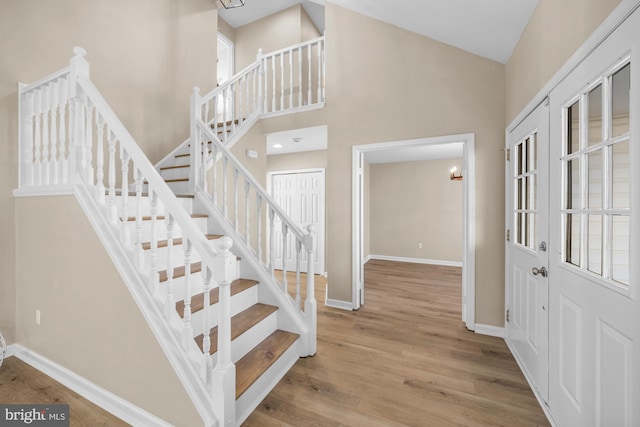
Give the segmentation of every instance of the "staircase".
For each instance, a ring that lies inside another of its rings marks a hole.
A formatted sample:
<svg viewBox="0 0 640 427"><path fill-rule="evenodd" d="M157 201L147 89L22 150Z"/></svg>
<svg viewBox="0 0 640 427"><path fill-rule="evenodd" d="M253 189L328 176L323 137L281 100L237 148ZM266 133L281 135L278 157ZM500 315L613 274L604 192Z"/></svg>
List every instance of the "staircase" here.
<svg viewBox="0 0 640 427"><path fill-rule="evenodd" d="M204 426L241 424L299 358L316 354L316 309L313 274L314 243L313 229L299 230L228 149L261 116L322 107L325 89L319 89L314 103L310 84L304 87L302 53L307 52L309 67L314 47L322 59L323 39L259 57L257 62L214 91L201 97L196 88L192 97L191 137L155 166L151 164L89 78L89 66L83 50L77 47L69 67L30 85L20 85L20 170L18 191L21 195L74 194L106 247L132 295L201 416ZM290 272L274 261L276 251L296 259L296 271ZM285 57L290 62L289 85L285 92ZM275 240L275 220L282 226L281 239ZM298 76L294 79L294 57L300 64ZM294 85L306 95L294 94ZM275 83L277 71L283 79Z"/></svg>

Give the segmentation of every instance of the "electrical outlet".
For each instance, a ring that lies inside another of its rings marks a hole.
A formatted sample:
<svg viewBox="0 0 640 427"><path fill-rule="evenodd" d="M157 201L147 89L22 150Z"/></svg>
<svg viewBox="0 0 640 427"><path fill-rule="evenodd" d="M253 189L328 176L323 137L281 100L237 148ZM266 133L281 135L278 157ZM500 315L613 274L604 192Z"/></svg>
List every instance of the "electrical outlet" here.
<svg viewBox="0 0 640 427"><path fill-rule="evenodd" d="M36 310L35 315L36 326L41 324L41 314L40 310Z"/></svg>
<svg viewBox="0 0 640 427"><path fill-rule="evenodd" d="M420 241L417 246L419 248L417 249L422 249L423 247L423 245Z"/></svg>

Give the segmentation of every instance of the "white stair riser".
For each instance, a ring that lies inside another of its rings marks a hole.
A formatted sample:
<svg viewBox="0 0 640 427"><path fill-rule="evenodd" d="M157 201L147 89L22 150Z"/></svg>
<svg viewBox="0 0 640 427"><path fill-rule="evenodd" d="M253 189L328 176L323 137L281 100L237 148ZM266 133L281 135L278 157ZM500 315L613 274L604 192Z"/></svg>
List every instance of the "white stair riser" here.
<svg viewBox="0 0 640 427"><path fill-rule="evenodd" d="M175 164L176 166L185 165L189 165L190 163L190 156L179 156L175 157Z"/></svg>
<svg viewBox="0 0 640 427"><path fill-rule="evenodd" d="M231 356L233 363L237 363L240 359L270 335L277 329L277 311L272 313L260 322L232 341L231 346ZM217 352L212 355L214 366L217 361Z"/></svg>
<svg viewBox="0 0 640 427"><path fill-rule="evenodd" d="M174 300L177 301L184 300L185 296L185 276L173 279ZM193 296L198 294L202 292L204 286L201 273L197 272L190 275L190 281L191 295ZM160 282L160 288L163 293L167 291L168 287L168 281Z"/></svg>
<svg viewBox="0 0 640 427"><path fill-rule="evenodd" d="M189 182L187 181L181 181L179 182L167 182L167 184L175 194L186 194L190 192L189 186Z"/></svg>
<svg viewBox="0 0 640 427"><path fill-rule="evenodd" d="M177 267L185 265L184 244L174 245L172 252L172 261L173 267ZM167 257L168 251L167 247L157 249L157 261L158 270L166 270L168 265L168 261ZM201 257L199 253L192 248L190 257L192 264L200 261ZM145 250L144 252L145 266L151 266L151 260L152 250Z"/></svg>
<svg viewBox="0 0 640 427"><path fill-rule="evenodd" d="M135 216L137 211L137 196L127 196L127 216ZM151 198L147 196L140 197L142 216L151 216L151 206L150 208ZM184 207L188 212L192 212L193 198L179 197L181 198L177 198L178 204ZM119 216L122 216L123 208L123 200L121 196L117 196L116 201ZM164 205L158 201L157 212L158 215L164 215L165 211Z"/></svg>
<svg viewBox="0 0 640 427"><path fill-rule="evenodd" d="M258 302L257 286L254 286L231 297L231 315L233 316L247 309ZM192 314L192 323L194 330L194 337L204 333L205 327L203 323L204 313L204 309ZM212 328L218 324L219 308L219 304L210 305L210 321L211 319L210 328Z"/></svg>
<svg viewBox="0 0 640 427"><path fill-rule="evenodd" d="M190 167L179 167L181 168L177 168L165 169L161 171L161 176L165 179L188 178L189 176L190 171Z"/></svg>

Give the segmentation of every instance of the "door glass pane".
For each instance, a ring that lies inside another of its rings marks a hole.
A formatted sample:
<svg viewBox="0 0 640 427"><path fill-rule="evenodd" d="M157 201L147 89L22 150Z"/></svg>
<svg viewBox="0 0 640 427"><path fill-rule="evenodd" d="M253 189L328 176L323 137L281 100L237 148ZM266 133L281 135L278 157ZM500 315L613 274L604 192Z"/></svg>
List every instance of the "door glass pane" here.
<svg viewBox="0 0 640 427"><path fill-rule="evenodd" d="M599 85L589 93L588 98L589 121L588 124L588 145L590 146L600 142L602 142L602 85Z"/></svg>
<svg viewBox="0 0 640 427"><path fill-rule="evenodd" d="M520 210L523 209L522 201L523 199L523 180L522 178L518 178L517 180L516 178L516 209Z"/></svg>
<svg viewBox="0 0 640 427"><path fill-rule="evenodd" d="M575 159L567 162L567 192L566 209L580 209L580 186L579 163L579 159Z"/></svg>
<svg viewBox="0 0 640 427"><path fill-rule="evenodd" d="M516 243L521 244L523 243L522 228L522 213L517 213L516 216Z"/></svg>
<svg viewBox="0 0 640 427"><path fill-rule="evenodd" d="M524 171L529 173L530 169L530 164L529 160L530 156L530 138L528 138L524 141L523 148L523 153Z"/></svg>
<svg viewBox="0 0 640 427"><path fill-rule="evenodd" d="M534 172L537 168L537 133L534 133L531 138L530 141L530 149L529 160L530 170Z"/></svg>
<svg viewBox="0 0 640 427"><path fill-rule="evenodd" d="M602 274L602 215L588 215L588 269L592 272L599 274Z"/></svg>
<svg viewBox="0 0 640 427"><path fill-rule="evenodd" d="M627 65L621 69L612 76L612 136L615 137L623 134L629 132L630 87L630 64Z"/></svg>
<svg viewBox="0 0 640 427"><path fill-rule="evenodd" d="M567 214L565 217L566 235L565 240L566 244L565 251L565 261L574 265L580 266L580 214Z"/></svg>
<svg viewBox="0 0 640 427"><path fill-rule="evenodd" d="M612 153L611 159L612 179L611 186L612 208L617 209L626 209L630 207L630 173L629 139L614 144L611 149Z"/></svg>
<svg viewBox="0 0 640 427"><path fill-rule="evenodd" d="M530 239L529 232L529 224L530 218L528 213L525 213L524 216L524 230L523 228L524 234L524 240L523 245L527 247L529 246Z"/></svg>
<svg viewBox="0 0 640 427"><path fill-rule="evenodd" d="M530 191L531 195L531 209L533 210L537 209L537 175L531 175L530 178L531 187Z"/></svg>
<svg viewBox="0 0 640 427"><path fill-rule="evenodd" d="M602 201L603 199L603 187L602 183L603 177L603 162L602 149L597 150L588 154L588 208L593 209L600 209L603 205Z"/></svg>
<svg viewBox="0 0 640 427"><path fill-rule="evenodd" d="M579 101L576 101L573 105L568 108L567 113L567 121L568 119L567 128L567 141L566 154L570 154L578 151L579 149L580 130L579 121Z"/></svg>
<svg viewBox="0 0 640 427"><path fill-rule="evenodd" d="M614 215L612 218L612 279L624 284L629 284L629 266L630 254L629 223L629 217L627 216Z"/></svg>
<svg viewBox="0 0 640 427"><path fill-rule="evenodd" d="M530 178L528 175L525 179L524 187L525 189L525 208L526 210L530 209Z"/></svg>
<svg viewBox="0 0 640 427"><path fill-rule="evenodd" d="M522 143L516 145L517 163L517 170L516 174L520 176L523 172L523 160Z"/></svg>

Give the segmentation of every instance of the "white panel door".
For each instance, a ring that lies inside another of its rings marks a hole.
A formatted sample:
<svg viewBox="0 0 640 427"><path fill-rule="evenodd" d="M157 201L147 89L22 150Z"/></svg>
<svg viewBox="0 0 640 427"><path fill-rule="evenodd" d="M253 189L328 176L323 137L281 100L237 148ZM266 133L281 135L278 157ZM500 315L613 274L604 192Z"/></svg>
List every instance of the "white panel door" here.
<svg viewBox="0 0 640 427"><path fill-rule="evenodd" d="M307 225L313 225L315 229L314 250L314 273L319 274L324 274L324 195L324 171L315 171L313 172L305 172L273 174L272 179L272 194L275 200L298 226L306 233ZM285 243L283 239L282 223L276 218L274 222L274 246L275 250L274 259L274 265L276 269L283 269L283 249L285 245L284 258L288 272L296 270L296 242L290 232ZM307 255L303 249L301 256L301 272L307 272Z"/></svg>
<svg viewBox="0 0 640 427"><path fill-rule="evenodd" d="M548 129L549 119L546 101L535 110L509 134L508 191L507 203L509 238L507 246L509 264L507 271L507 320L506 324L507 342L540 395L546 400L548 392L548 324L549 318L548 295L548 256L547 247L548 243L549 182L548 159L549 148Z"/></svg>
<svg viewBox="0 0 640 427"><path fill-rule="evenodd" d="M640 261L640 143L638 139L640 107L640 65L638 61L640 34L640 11L636 11L565 79L550 93L550 162L551 198L549 279L550 283L549 406L560 426L603 426L628 427L640 425Z"/></svg>

